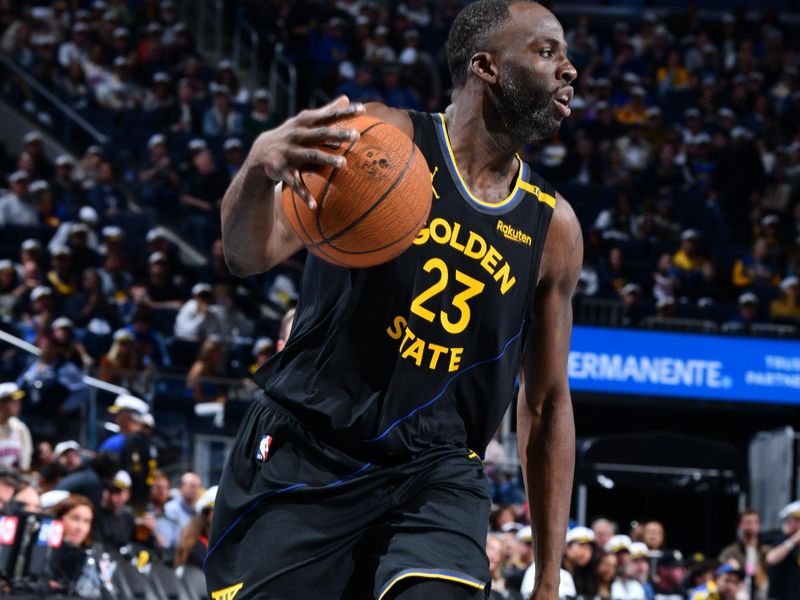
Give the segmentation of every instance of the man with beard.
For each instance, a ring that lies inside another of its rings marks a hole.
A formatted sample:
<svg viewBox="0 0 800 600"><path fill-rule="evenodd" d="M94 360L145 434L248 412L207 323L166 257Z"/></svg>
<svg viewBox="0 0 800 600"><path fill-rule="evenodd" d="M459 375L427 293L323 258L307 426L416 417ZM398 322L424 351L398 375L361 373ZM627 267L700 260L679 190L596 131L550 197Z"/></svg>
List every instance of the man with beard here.
<svg viewBox="0 0 800 600"><path fill-rule="evenodd" d="M575 438L566 366L572 322L570 303L583 259L580 227L570 205L516 154L525 143L549 138L568 114L576 71L567 58L563 29L551 12L528 0L480 0L466 7L453 22L446 49L455 91L444 115L407 112L372 103L364 107L343 97L320 109L305 111L257 139L222 203L222 239L228 267L238 276L266 271L303 248L275 200L277 183L291 187L313 210L317 204L301 181L299 171L319 165L343 166L345 158L325 151L325 145L357 140L358 131L330 126L335 120L366 113L396 126L415 142L430 166L434 196L430 217L411 248L391 262L369 269L341 269L309 255L293 329L283 351L254 375L263 390L246 415L220 481L205 569L210 595L216 600L261 598L350 598L466 600L485 597L490 580L484 546L490 503L480 458L508 406L519 372L518 424L519 448L530 501L537 570L532 599L558 598L559 573L571 493ZM464 252L466 240L480 238L482 252ZM416 355L403 351L414 344Z"/></svg>

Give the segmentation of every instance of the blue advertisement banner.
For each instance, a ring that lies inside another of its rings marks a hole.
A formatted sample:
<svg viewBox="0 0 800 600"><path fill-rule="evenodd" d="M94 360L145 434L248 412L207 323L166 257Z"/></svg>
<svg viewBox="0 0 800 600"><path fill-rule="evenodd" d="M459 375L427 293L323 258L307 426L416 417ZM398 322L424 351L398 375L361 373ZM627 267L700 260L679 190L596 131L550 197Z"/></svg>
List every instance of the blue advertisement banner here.
<svg viewBox="0 0 800 600"><path fill-rule="evenodd" d="M676 397L800 405L800 341L659 332L576 326L573 331L569 363L570 384L572 391Z"/></svg>

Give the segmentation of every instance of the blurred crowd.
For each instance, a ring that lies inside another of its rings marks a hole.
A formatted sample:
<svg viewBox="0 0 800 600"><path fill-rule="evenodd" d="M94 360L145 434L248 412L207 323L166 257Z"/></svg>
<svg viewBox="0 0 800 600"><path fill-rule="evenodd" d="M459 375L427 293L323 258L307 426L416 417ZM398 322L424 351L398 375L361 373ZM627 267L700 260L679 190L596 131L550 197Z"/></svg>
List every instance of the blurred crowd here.
<svg viewBox="0 0 800 600"><path fill-rule="evenodd" d="M625 533L620 532L617 524L604 518L595 519L589 527L573 524L567 533L561 571L559 595L560 599L614 600L788 600L796 598L800 585L800 566L797 549L800 542L800 500L786 506L780 513L782 530L765 535L761 530L759 512L747 508L740 514L735 539L715 556L689 555L668 546L669 539L663 525L655 520L641 523L633 522ZM535 561L531 527L522 524L526 517L514 505L500 505L493 511L487 542L487 554L492 582L491 600L521 600L530 597L535 581Z"/></svg>

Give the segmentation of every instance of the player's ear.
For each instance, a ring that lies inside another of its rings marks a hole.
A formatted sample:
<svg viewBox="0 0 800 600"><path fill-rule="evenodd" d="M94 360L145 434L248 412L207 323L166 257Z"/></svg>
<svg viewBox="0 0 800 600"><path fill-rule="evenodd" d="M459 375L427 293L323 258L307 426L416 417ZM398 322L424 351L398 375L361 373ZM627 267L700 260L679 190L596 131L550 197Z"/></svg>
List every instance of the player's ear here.
<svg viewBox="0 0 800 600"><path fill-rule="evenodd" d="M473 74L489 85L493 85L497 83L498 68L495 59L494 55L488 52L478 52L471 57L470 64L470 69Z"/></svg>

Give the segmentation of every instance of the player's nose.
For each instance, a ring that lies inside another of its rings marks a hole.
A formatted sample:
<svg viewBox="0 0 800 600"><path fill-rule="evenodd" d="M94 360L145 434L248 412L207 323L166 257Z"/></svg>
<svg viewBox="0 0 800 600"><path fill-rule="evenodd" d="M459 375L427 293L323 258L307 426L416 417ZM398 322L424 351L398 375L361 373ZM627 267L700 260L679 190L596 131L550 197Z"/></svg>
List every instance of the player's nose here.
<svg viewBox="0 0 800 600"><path fill-rule="evenodd" d="M569 59L565 56L561 64L559 65L557 73L556 72L557 79L565 81L567 83L572 83L576 79L578 74L576 69Z"/></svg>

